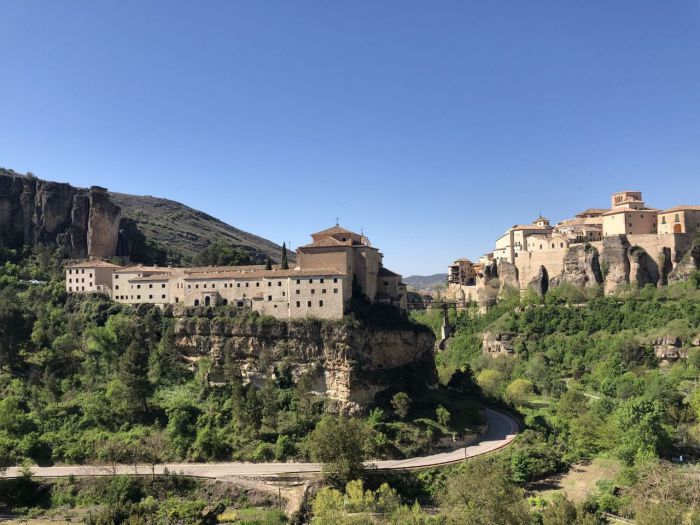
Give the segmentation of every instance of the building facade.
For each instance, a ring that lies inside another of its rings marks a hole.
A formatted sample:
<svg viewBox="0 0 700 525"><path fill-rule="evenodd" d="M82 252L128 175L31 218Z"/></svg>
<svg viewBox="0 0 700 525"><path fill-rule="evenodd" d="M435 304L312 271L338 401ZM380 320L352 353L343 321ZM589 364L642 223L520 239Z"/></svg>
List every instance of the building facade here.
<svg viewBox="0 0 700 525"><path fill-rule="evenodd" d="M269 270L262 266L241 266L178 268L136 265L125 267L99 261L87 261L66 267L66 289L70 292L105 292L115 301L128 304L181 304L189 306L231 305L282 318L312 317L334 319L342 317L354 293L360 293L370 301L392 305L403 310L407 307L406 287L400 275L382 267L382 253L371 246L367 238L336 225L332 228L313 234L311 243L297 249L298 266L290 269L275 267ZM89 276L96 275L99 267L99 289L95 281L73 283L74 279L84 279L82 271L87 270Z"/></svg>

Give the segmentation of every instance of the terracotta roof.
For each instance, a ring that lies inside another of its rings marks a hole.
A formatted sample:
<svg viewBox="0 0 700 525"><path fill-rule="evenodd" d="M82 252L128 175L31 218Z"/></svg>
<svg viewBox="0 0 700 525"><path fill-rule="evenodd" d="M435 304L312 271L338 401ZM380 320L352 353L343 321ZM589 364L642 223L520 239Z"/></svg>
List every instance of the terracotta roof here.
<svg viewBox="0 0 700 525"><path fill-rule="evenodd" d="M121 268L121 266L116 264L111 263L107 261L99 260L87 260L89 261L84 261L67 265L66 264L66 268Z"/></svg>
<svg viewBox="0 0 700 525"><path fill-rule="evenodd" d="M359 235L338 225L332 227L312 234L312 236L321 235L327 235L340 234L347 233L345 234Z"/></svg>
<svg viewBox="0 0 700 525"><path fill-rule="evenodd" d="M549 230L553 228L550 226L527 225L526 225L515 225L509 229L512 230Z"/></svg>
<svg viewBox="0 0 700 525"><path fill-rule="evenodd" d="M601 215L610 210L607 208L603 209L593 208L589 208L575 215L577 217L585 215Z"/></svg>
<svg viewBox="0 0 700 525"><path fill-rule="evenodd" d="M123 267L119 270L116 270L115 273L124 273L145 272L156 273L160 272L168 273L173 272L174 268L152 266L136 265L127 267Z"/></svg>
<svg viewBox="0 0 700 525"><path fill-rule="evenodd" d="M213 279L251 279L268 278L305 277L324 277L328 276L332 277L345 276L342 272L331 269L290 269L286 270L263 270L240 272L194 272L187 275L184 280Z"/></svg>
<svg viewBox="0 0 700 525"><path fill-rule="evenodd" d="M601 215L605 216L609 216L621 213L636 212L659 212L659 210L654 208L643 208L639 209L631 208L627 208L617 207L619 208L614 208Z"/></svg>
<svg viewBox="0 0 700 525"><path fill-rule="evenodd" d="M325 237L313 242L306 245L297 247L297 250L306 248L327 247L350 246L352 245L352 239L344 242L334 238L335 237Z"/></svg>
<svg viewBox="0 0 700 525"><path fill-rule="evenodd" d="M692 205L678 205L663 211L658 212L661 214L662 212L663 214L668 213L679 211L700 211L700 206Z"/></svg>

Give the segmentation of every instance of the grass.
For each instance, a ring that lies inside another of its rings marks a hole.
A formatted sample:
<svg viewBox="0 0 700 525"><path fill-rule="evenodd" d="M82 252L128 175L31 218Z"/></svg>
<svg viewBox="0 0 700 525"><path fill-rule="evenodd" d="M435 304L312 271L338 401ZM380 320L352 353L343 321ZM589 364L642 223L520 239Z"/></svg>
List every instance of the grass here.
<svg viewBox="0 0 700 525"><path fill-rule="evenodd" d="M614 459L598 458L591 461L573 465L566 473L550 477L530 484L528 489L549 500L555 493L562 492L571 500L578 503L584 501L588 495L594 493L598 482L604 480L613 480L620 471L622 467L620 462Z"/></svg>
<svg viewBox="0 0 700 525"><path fill-rule="evenodd" d="M284 513L278 510L274 510L258 508L251 508L247 509L231 510L225 512L218 516L218 521L223 524L258 525L281 525L287 522L286 518Z"/></svg>

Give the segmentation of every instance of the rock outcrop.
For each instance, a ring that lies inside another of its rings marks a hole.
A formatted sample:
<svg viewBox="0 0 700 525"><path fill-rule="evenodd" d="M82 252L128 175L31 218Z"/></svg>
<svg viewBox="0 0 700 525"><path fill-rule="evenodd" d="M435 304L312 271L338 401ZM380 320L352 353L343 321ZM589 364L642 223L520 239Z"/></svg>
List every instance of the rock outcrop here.
<svg viewBox="0 0 700 525"><path fill-rule="evenodd" d="M529 284L529 288L535 292L538 296L543 297L546 293L549 288L549 278L547 270L544 266L540 266L538 273L532 280Z"/></svg>
<svg viewBox="0 0 700 525"><path fill-rule="evenodd" d="M604 278L604 290L606 294L614 292L620 285L629 283L630 267L629 260L627 254L630 245L627 238L623 235L605 237L602 242L602 251L600 256L602 269Z"/></svg>
<svg viewBox="0 0 700 525"><path fill-rule="evenodd" d="M628 249L629 265L630 269L629 278L630 283L640 288L648 284L656 286L659 280L659 271L657 263L652 259L644 249L637 246L633 246Z"/></svg>
<svg viewBox="0 0 700 525"><path fill-rule="evenodd" d="M502 354L505 355L511 355L515 353L514 346L516 335L510 332L496 333L485 331L482 336L482 351L493 356Z"/></svg>
<svg viewBox="0 0 700 525"><path fill-rule="evenodd" d="M0 170L0 238L5 246L12 248L38 245L63 247L69 257L79 258L92 257L110 257L116 255L117 241L121 215L119 207L112 203L103 188L78 189L68 184L43 181L30 176L25 176L6 170Z"/></svg>
<svg viewBox="0 0 700 525"><path fill-rule="evenodd" d="M313 321L276 321L266 325L255 319L242 320L184 316L178 318L175 329L176 343L185 356L194 361L207 356L213 364L211 379L223 378L224 370L234 368L246 382L258 384L265 378L274 376L283 362L288 365L295 379L307 373L313 380L314 390L327 396L340 411L351 413L364 411L374 400L377 394L389 390L415 391L424 388L433 388L438 384L434 358L435 338L431 331L421 329L381 330L343 322Z"/></svg>
<svg viewBox="0 0 700 525"><path fill-rule="evenodd" d="M562 273L551 280L550 285L555 286L564 283L569 283L581 288L592 287L603 283L603 279L599 259L599 255L597 249L587 244L585 245L577 245L568 249L564 257Z"/></svg>
<svg viewBox="0 0 700 525"><path fill-rule="evenodd" d="M501 287L508 286L516 290L519 290L519 275L518 268L513 264L504 260L500 260L497 265L497 275L500 281Z"/></svg>
<svg viewBox="0 0 700 525"><path fill-rule="evenodd" d="M690 250L685 254L669 274L668 279L669 282L675 282L687 280L694 271L700 270L700 244L694 244Z"/></svg>

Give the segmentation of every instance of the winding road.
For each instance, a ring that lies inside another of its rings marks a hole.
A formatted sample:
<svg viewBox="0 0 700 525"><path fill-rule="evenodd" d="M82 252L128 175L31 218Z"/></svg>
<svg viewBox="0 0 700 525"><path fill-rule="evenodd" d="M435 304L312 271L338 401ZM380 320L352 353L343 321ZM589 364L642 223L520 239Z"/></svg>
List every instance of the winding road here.
<svg viewBox="0 0 700 525"><path fill-rule="evenodd" d="M519 426L515 419L501 412L486 408L485 413L488 424L488 431L474 444L447 452L401 460L385 460L373 462L372 465L379 470L408 470L434 467L457 463L465 459L496 451L510 444L517 434ZM229 462L227 463L168 463L155 466L155 474L162 474L166 468L169 472L177 472L188 476L217 479L221 479L232 476L270 476L290 474L320 473L322 464L314 463L263 463ZM32 475L46 478L70 476L92 476L109 475L114 473L112 467L89 465L65 465L47 467L31 466ZM151 474L151 467L147 465L118 465L115 472L119 474ZM10 467L6 473L6 477L21 477L21 467Z"/></svg>

